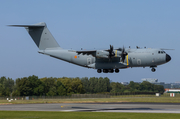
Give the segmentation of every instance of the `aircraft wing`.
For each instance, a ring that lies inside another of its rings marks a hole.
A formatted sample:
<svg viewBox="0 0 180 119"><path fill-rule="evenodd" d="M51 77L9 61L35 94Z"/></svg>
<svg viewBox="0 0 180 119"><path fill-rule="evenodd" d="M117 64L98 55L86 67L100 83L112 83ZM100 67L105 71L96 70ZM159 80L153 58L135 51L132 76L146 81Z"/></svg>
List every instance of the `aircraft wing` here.
<svg viewBox="0 0 180 119"><path fill-rule="evenodd" d="M162 50L174 50L176 49L171 49L159 48Z"/></svg>
<svg viewBox="0 0 180 119"><path fill-rule="evenodd" d="M96 52L96 50L86 50L88 51L85 50L83 51L76 51L76 53L81 54L81 52L84 56L85 54L95 56Z"/></svg>
<svg viewBox="0 0 180 119"><path fill-rule="evenodd" d="M120 56L117 55L117 50L114 55L115 56L110 57L109 54L110 51L108 50L85 50L83 51L76 51L76 54L77 52L79 56L79 54L86 55L93 55L91 56L95 57L99 59L103 59L105 61L106 58L109 62L109 59L117 59L118 58L119 60Z"/></svg>

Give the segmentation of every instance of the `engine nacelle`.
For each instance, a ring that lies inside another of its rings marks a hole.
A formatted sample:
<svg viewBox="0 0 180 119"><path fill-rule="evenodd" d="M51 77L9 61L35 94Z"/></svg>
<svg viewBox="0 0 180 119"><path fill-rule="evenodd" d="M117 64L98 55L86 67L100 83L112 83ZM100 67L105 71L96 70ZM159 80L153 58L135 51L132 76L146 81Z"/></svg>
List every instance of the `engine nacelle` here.
<svg viewBox="0 0 180 119"><path fill-rule="evenodd" d="M96 53L96 57L103 58L109 58L109 52L107 51L101 50L97 50Z"/></svg>

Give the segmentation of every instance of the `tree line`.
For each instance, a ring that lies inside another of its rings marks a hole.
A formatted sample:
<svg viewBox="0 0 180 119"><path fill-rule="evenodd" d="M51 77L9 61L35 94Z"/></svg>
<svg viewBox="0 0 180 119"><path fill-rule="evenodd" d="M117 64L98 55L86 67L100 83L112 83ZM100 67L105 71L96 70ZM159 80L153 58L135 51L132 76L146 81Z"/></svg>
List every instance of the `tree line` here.
<svg viewBox="0 0 180 119"><path fill-rule="evenodd" d="M87 78L89 77L79 78L80 77L72 78L63 77L61 78L50 77L48 78L46 77L42 78L38 78L38 76L33 75L28 77L18 78L15 81L11 78L1 77L0 80L0 96L10 96L12 93L12 96L65 96L75 94L88 94L109 93L123 93L144 92L158 92L163 93L164 91L164 87L160 85L155 85L145 81L139 84L132 81L127 85L122 85L121 83L117 82L111 82L109 78L105 77L106 78L98 77L100 78L95 77Z"/></svg>

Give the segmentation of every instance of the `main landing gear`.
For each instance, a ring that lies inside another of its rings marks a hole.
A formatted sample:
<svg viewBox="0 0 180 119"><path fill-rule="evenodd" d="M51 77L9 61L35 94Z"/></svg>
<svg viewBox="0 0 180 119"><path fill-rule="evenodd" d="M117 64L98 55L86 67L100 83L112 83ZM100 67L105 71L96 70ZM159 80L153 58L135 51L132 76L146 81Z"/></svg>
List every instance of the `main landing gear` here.
<svg viewBox="0 0 180 119"><path fill-rule="evenodd" d="M114 69L97 69L97 72L100 73L103 71L103 73L114 73ZM119 69L115 69L115 73L118 73L119 71Z"/></svg>

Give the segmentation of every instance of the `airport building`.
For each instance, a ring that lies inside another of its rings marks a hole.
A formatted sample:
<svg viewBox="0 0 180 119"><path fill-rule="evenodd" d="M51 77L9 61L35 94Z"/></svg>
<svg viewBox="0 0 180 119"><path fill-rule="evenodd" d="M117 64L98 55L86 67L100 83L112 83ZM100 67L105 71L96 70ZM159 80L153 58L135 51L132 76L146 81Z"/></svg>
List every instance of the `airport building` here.
<svg viewBox="0 0 180 119"><path fill-rule="evenodd" d="M180 89L165 89L165 93L180 93Z"/></svg>
<svg viewBox="0 0 180 119"><path fill-rule="evenodd" d="M159 82L158 83L158 79L148 78L144 78L140 80L142 80L142 82L136 82L134 83L139 83L139 84L143 82L144 81L146 81L156 85L160 85L164 86L165 89L180 89L180 82L171 83ZM121 82L121 84L125 85L129 85L129 82Z"/></svg>
<svg viewBox="0 0 180 119"><path fill-rule="evenodd" d="M156 85L160 85L164 86L165 90L166 88L169 89L176 89L180 88L180 82L171 83L159 82L158 83L158 79L148 78L143 78L142 81L147 81L151 83Z"/></svg>
<svg viewBox="0 0 180 119"><path fill-rule="evenodd" d="M151 83L155 83L158 82L158 79L148 78L143 78L142 81L146 81Z"/></svg>
<svg viewBox="0 0 180 119"><path fill-rule="evenodd" d="M125 85L129 85L129 82L121 82L121 84Z"/></svg>

